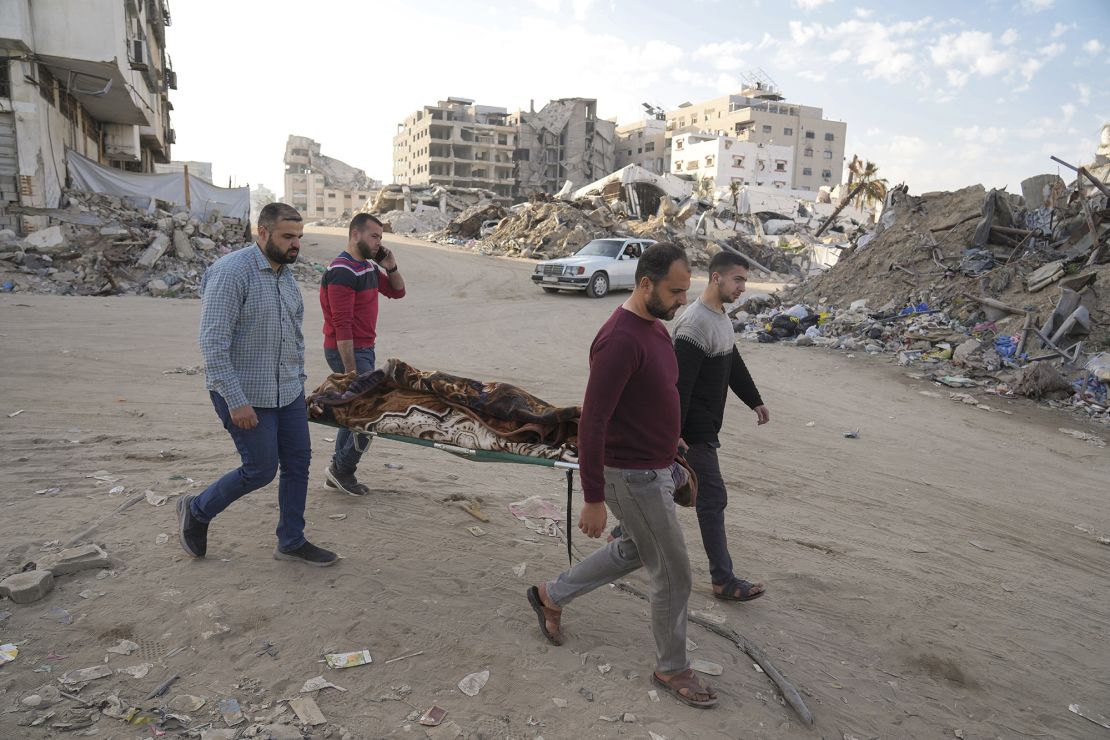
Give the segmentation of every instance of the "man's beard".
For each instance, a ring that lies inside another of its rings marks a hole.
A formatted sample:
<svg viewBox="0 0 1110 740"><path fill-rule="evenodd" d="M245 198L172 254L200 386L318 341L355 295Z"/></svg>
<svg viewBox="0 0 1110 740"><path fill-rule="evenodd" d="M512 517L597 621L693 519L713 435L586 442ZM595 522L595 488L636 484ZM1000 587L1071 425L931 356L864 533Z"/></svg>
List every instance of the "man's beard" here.
<svg viewBox="0 0 1110 740"><path fill-rule="evenodd" d="M363 261L368 261L374 258L376 253L367 242L363 240L359 240L356 245L359 255Z"/></svg>
<svg viewBox="0 0 1110 740"><path fill-rule="evenodd" d="M291 264L297 262L297 254L282 253L274 243L271 236L268 240L264 248L265 255L273 262L280 264Z"/></svg>
<svg viewBox="0 0 1110 740"><path fill-rule="evenodd" d="M653 317L663 320L668 320L672 319L678 307L668 308L654 293L647 299L646 306L647 310Z"/></svg>

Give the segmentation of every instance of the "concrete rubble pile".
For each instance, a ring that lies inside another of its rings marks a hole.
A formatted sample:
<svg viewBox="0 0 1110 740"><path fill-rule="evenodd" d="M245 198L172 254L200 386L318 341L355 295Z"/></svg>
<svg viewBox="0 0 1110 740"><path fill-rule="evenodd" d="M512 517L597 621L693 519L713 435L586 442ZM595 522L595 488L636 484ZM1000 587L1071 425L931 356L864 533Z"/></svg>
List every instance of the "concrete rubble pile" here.
<svg viewBox="0 0 1110 740"><path fill-rule="evenodd" d="M802 277L835 262L835 251L826 249L831 255L817 252L813 246L845 242L845 234L862 228L859 211L846 212L823 241L811 237L822 221L817 212L819 204L779 197L775 205L788 207L789 215L768 211L739 213L739 197L733 203L722 197L699 197L693 193L693 183L672 175L656 175L632 164L578 190L567 187L553 197L535 196L531 201L511 207L496 225L474 231L474 213L452 220L446 228L428 237L437 242L462 246L486 254L548 259L571 255L594 238L635 237L672 242L685 247L694 265L703 266L720 249L734 249L752 258L775 277ZM487 225L497 215L492 209L484 214ZM747 193L743 192L745 207L752 205Z"/></svg>
<svg viewBox="0 0 1110 740"><path fill-rule="evenodd" d="M161 200L151 212L132 207L122 198L67 189L63 194L62 207L55 209L20 208L25 215L45 216L50 224L21 239L11 230L0 231L0 290L65 295L111 295L124 294L197 298L202 275L209 264L249 241L249 224L240 218L225 217L215 210L204 220ZM298 279L310 284L319 284L319 269L303 261L292 266Z"/></svg>
<svg viewBox="0 0 1110 740"><path fill-rule="evenodd" d="M387 232L402 234L426 234L444 229L452 218L472 207L498 202L498 195L489 189L448 187L438 185L402 185L392 184L382 189L375 200L360 211L377 215L385 224Z"/></svg>
<svg viewBox="0 0 1110 740"><path fill-rule="evenodd" d="M894 190L878 225L858 235L833 268L775 296L753 295L732 311L737 332L751 341L780 341L873 354L890 353L899 364L921 369L922 376L953 388L979 388L1004 397L1019 395L1081 410L1109 425L1110 303L1100 297L1110 278L1110 130L1108 123L1099 157L1092 165L1076 169L1078 177L1069 185L1056 175L1033 176L1022 183L1022 196L976 185L958 191L909 196L903 188ZM953 392L957 400L975 401L968 393Z"/></svg>

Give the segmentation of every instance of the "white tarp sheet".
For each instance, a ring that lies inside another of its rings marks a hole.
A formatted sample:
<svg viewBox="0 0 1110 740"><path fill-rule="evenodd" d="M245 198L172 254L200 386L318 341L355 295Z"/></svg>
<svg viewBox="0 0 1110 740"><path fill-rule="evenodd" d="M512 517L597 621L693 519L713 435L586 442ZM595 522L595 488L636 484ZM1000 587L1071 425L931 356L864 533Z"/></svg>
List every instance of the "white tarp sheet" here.
<svg viewBox="0 0 1110 740"><path fill-rule="evenodd" d="M186 206L184 173L149 174L132 173L103 166L71 150L66 151L66 160L70 181L75 189L124 197L141 207L153 207L153 198ZM250 214L250 188L220 188L196 177L188 179L190 210L195 217L206 218L215 209L222 215L247 220Z"/></svg>

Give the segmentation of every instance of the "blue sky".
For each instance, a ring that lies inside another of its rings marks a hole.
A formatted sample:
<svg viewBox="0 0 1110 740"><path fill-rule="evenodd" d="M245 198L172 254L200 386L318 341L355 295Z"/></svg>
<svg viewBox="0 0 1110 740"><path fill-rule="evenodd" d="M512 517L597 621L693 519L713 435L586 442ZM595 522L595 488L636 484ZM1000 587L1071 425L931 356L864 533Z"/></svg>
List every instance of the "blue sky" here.
<svg viewBox="0 0 1110 740"><path fill-rule="evenodd" d="M167 48L179 77L179 90L171 93L176 159L212 160L218 184L265 184L281 196L284 141L292 133L309 136L322 143L323 152L363 168L376 179L391 180L391 141L399 122L419 107L453 95L512 109L570 96L597 97L600 115L623 123L642 118L642 101L672 107L739 90L743 74L759 68L772 78L790 101L824 108L826 117L847 121L847 153L872 159L891 183L906 182L914 193L979 184L1016 190L1024 177L1058 170L1049 153L1076 164L1091 160L1102 124L1110 121L1110 0L988 0L984 2L852 2L844 0L625 2L618 0L522 0L494 5L463 2L363 2L283 0L243 3L191 0L174 3Z"/></svg>

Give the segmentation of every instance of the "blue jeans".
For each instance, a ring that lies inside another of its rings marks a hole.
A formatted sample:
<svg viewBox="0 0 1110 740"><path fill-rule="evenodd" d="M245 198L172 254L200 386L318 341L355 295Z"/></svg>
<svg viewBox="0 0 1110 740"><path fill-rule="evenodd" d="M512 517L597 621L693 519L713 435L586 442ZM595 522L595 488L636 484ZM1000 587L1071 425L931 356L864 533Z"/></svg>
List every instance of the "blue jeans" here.
<svg viewBox="0 0 1110 740"><path fill-rule="evenodd" d="M279 522L276 531L279 549L286 551L294 550L306 542L303 531L305 524L304 518L311 453L306 401L303 394L287 406L278 408L254 408L259 423L254 429L246 430L234 426L225 400L217 393L209 391L217 414L233 440L242 460L241 467L226 474L193 499L190 508L192 515L200 522L210 522L235 501L247 494L268 485L281 469L278 490Z"/></svg>
<svg viewBox="0 0 1110 740"><path fill-rule="evenodd" d="M331 462L338 473L353 475L363 454L369 446L372 438L364 435L357 435L346 429L340 429L336 435L335 452ZM357 372L360 374L374 370L376 357L374 348L354 349ZM324 348L325 358L333 372L344 373L344 368L339 349Z"/></svg>

